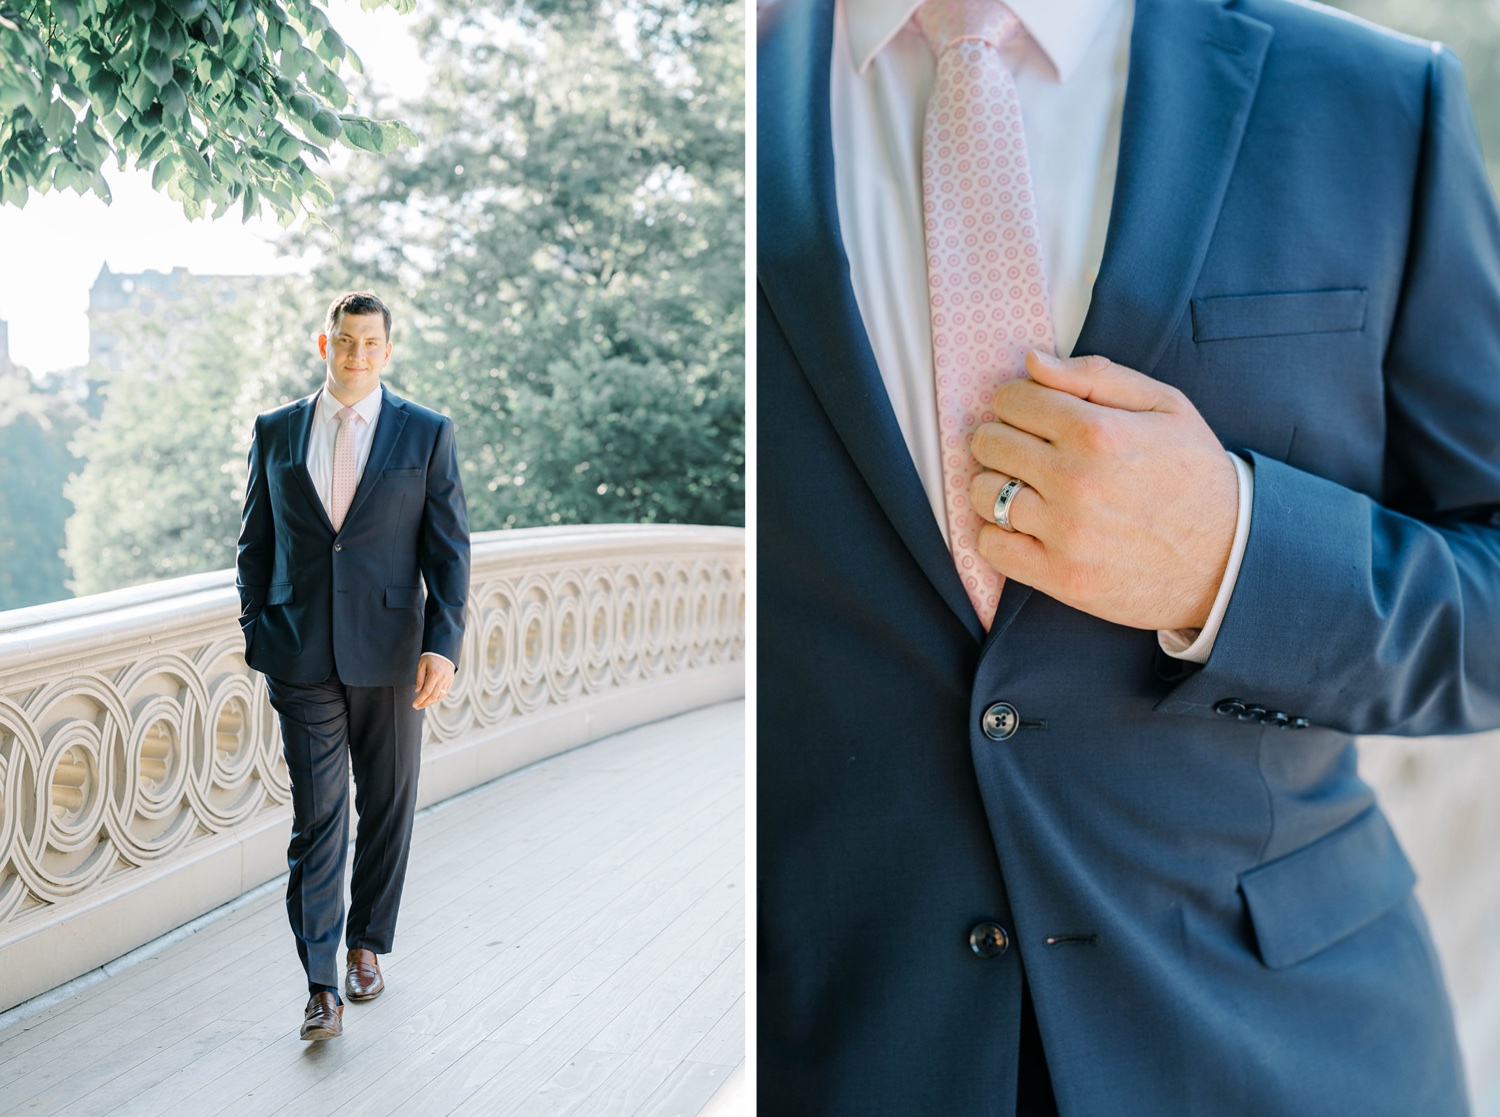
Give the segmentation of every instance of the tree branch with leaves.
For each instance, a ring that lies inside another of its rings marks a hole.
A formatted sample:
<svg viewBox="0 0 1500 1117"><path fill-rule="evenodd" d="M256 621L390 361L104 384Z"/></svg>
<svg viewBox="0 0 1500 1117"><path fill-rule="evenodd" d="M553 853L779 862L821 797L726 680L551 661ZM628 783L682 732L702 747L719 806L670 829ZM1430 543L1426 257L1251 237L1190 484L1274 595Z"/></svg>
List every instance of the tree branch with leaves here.
<svg viewBox="0 0 1500 1117"><path fill-rule="evenodd" d="M31 190L69 189L111 200L102 169L108 158L152 172L152 185L180 203L188 217L221 216L238 202L244 221L269 208L284 225L332 200L332 193L313 161L326 163L332 143L385 154L416 140L401 121L371 119L348 110L352 99L341 75L345 66L361 73L361 62L312 0L74 0L0 1L0 204L23 206ZM409 13L416 0L361 0L367 10L385 5Z"/></svg>

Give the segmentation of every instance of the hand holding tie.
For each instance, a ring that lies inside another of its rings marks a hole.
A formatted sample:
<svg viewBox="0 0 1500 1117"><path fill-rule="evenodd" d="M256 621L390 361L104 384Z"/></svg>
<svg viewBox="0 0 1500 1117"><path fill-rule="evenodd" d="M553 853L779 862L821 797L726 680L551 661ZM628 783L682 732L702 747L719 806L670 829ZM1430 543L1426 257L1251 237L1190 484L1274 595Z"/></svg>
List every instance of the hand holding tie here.
<svg viewBox="0 0 1500 1117"><path fill-rule="evenodd" d="M979 425L969 445L984 468L969 485L972 506L985 520L976 545L981 557L1003 575L1107 621L1145 629L1198 628L1205 624L1225 571L1235 531L1238 497L1236 471L1218 440L1192 404L1178 389L1097 356L1063 359L1030 352L1025 361L1030 376L1002 383L992 399L996 422ZM994 525L994 503L1003 485L1013 476L1027 483L1010 504L1011 533Z"/></svg>

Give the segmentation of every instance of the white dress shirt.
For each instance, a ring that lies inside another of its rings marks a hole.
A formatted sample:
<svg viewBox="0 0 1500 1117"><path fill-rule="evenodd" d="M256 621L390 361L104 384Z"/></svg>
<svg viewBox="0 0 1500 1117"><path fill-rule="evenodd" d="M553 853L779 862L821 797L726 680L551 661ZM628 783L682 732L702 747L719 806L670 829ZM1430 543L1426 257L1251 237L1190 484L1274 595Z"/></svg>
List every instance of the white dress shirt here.
<svg viewBox="0 0 1500 1117"><path fill-rule="evenodd" d="M306 464L318 496L326 511L330 508L335 443L339 428L338 412L344 407L325 387L319 395L309 437ZM378 387L353 405L357 417L353 419L356 463L355 484L357 489L367 463L383 400L384 388Z"/></svg>
<svg viewBox="0 0 1500 1117"><path fill-rule="evenodd" d="M932 356L922 195L921 145L925 109L936 75L936 61L926 40L909 20L921 0L836 0L830 87L837 209L855 297L896 417L945 541L947 530ZM1010 0L1022 26L1001 53L1015 77L1035 185L1057 352L1070 354L1082 329L1102 257L1114 187L1134 10L1134 0ZM1205 629L1158 633L1163 650L1180 658L1206 662L1234 586L1248 533L1252 478L1249 466L1231 453L1239 480L1239 517L1228 568Z"/></svg>

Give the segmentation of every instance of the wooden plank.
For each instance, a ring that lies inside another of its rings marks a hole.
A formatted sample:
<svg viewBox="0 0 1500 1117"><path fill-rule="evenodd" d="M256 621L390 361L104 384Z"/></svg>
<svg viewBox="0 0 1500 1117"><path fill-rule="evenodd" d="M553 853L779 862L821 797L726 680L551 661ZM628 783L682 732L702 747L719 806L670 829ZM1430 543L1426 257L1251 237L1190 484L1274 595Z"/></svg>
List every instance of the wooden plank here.
<svg viewBox="0 0 1500 1117"><path fill-rule="evenodd" d="M611 1019L588 1043L592 1049L629 1053L638 1049L644 1040L657 1030L700 984L718 969L744 942L744 905L736 904L700 939L683 950L681 957L659 981L653 983L644 995L633 1000Z"/></svg>
<svg viewBox="0 0 1500 1117"><path fill-rule="evenodd" d="M719 1023L725 1014L744 996L744 948L742 943L708 978L701 982L625 1060L589 1101L592 1113L630 1114L650 1105L685 1063L696 1062L686 1058ZM731 1066L704 1063L700 1066L716 1065L726 1075Z"/></svg>
<svg viewBox="0 0 1500 1117"><path fill-rule="evenodd" d="M470 1102L500 1109L539 1089L586 1046L589 1038L599 1030L602 1021L609 1019L662 975L663 962L652 950L635 954L515 1060L502 1080L480 1089ZM727 890L719 889L698 900L679 921L693 939L713 924L739 897L723 898ZM513 1014L512 1002L503 993L477 1010L479 1018L500 1023Z"/></svg>
<svg viewBox="0 0 1500 1117"><path fill-rule="evenodd" d="M733 1067L743 1060L746 1052L746 1007L745 998L742 994L735 1003L708 1032L700 1043L689 1052L688 1059L695 1062L714 1063ZM743 990L743 977L740 984Z"/></svg>
<svg viewBox="0 0 1500 1117"><path fill-rule="evenodd" d="M621 1117L692 1117L699 1114L728 1079L734 1069L717 1064L685 1061L664 1081L659 1089L637 1109L630 1111L617 1111Z"/></svg>
<svg viewBox="0 0 1500 1117"><path fill-rule="evenodd" d="M487 1107L477 1108L473 1101L457 1110L458 1114L472 1114L476 1117L487 1117L495 1113L503 1113L510 1117L562 1117L579 1112L588 1102L595 1088L606 1079L625 1057L620 1054L581 1050L533 1093L519 1098L516 1104L497 1109Z"/></svg>
<svg viewBox="0 0 1500 1117"><path fill-rule="evenodd" d="M35 1117L63 1113L146 1115L183 1112L224 1117L307 1111L374 1117L408 1113L613 1114L597 1105L612 1090L631 1105L684 1106L713 1084L709 1071L743 1055L743 838L742 705L733 704L632 731L521 770L418 818L397 951L382 960L389 988L377 1001L346 1007L344 1037L315 1045L296 1039L304 988L279 894L269 895L0 1035L0 1112Z"/></svg>

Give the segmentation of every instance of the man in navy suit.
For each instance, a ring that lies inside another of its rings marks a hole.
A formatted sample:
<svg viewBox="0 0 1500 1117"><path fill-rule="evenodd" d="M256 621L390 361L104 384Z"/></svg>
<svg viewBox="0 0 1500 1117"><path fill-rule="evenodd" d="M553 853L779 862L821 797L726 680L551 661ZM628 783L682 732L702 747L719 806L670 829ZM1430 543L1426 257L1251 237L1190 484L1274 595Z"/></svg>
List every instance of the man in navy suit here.
<svg viewBox="0 0 1500 1117"><path fill-rule="evenodd" d="M391 394L379 381L391 353L390 312L376 295L354 291L332 303L317 345L326 367L325 383L309 397L259 415L255 424L237 565L247 662L266 675L270 699L280 718L294 804L286 907L310 989L300 1038L317 1041L341 1034L344 1005L337 991L340 931L348 949L345 991L352 1000L371 1000L385 987L376 957L391 950L411 837L420 762L422 710L443 698L452 686L463 636L469 572L469 533L451 419ZM344 859L348 836L348 782L352 763L359 816L347 924L343 908Z"/></svg>
<svg viewBox="0 0 1500 1117"><path fill-rule="evenodd" d="M986 524L979 550L1007 579L988 630L974 614L915 461L909 416L893 397L887 315L874 313L852 244L888 273L906 198L920 219L921 185L837 172L835 111L860 107L833 65L873 74L883 44L919 50L883 31L840 43L833 0L781 0L762 17L758 91L759 1098L765 1114L1295 1117L1468 1112L1449 1005L1405 857L1357 770L1353 735L1465 733L1500 725L1500 227L1452 53L1288 0L1136 0L1103 255L1069 360L1039 355L995 396L996 423L975 436L974 506L988 521L1007 478L1028 482L1010 509L1014 535ZM1216 637L1202 663L1169 654L1168 633L1215 624ZM908 101L878 122L907 151ZM863 197L889 220L850 231Z"/></svg>

